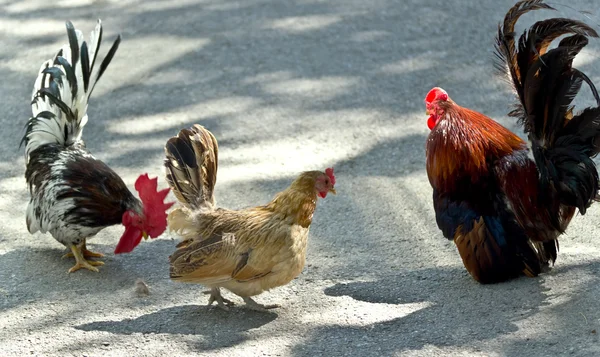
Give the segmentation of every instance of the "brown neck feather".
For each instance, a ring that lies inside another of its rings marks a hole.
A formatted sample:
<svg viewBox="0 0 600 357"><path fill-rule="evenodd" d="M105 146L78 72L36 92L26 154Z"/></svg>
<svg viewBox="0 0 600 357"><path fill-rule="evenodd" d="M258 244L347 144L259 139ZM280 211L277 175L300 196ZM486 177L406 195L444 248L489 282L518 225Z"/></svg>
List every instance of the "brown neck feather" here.
<svg viewBox="0 0 600 357"><path fill-rule="evenodd" d="M482 114L449 102L444 116L429 135L426 146L427 154L427 172L431 185L438 190L452 190L457 179L470 178L474 183L488 174L488 165L490 161L510 154L515 150L525 149L526 145L519 137L488 117Z"/></svg>
<svg viewBox="0 0 600 357"><path fill-rule="evenodd" d="M305 177L308 175L303 175L293 182L291 186L277 195L266 207L286 217L291 218L292 222L306 228L311 224L313 215L316 207L317 195L315 188L315 181L313 177Z"/></svg>

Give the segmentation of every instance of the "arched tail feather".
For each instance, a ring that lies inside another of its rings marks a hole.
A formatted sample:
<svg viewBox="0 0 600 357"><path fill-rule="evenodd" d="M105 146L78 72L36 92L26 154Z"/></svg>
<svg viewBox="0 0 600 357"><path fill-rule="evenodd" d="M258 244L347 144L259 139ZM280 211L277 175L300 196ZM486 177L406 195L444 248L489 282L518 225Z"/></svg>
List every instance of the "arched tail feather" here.
<svg viewBox="0 0 600 357"><path fill-rule="evenodd" d="M543 9L555 10L541 0L519 1L507 14L498 31L496 54L499 60L497 67L506 71L519 100L516 108L509 115L518 118L529 137L540 178L540 192L550 201L557 201L565 205L575 207L583 214L592 202L596 200L599 187L599 176L592 158L600 152L600 97L595 86L587 75L572 67L573 60L588 43L589 38L599 36L595 30L581 21L564 18L554 18L536 22L516 40L514 26L520 16L532 10ZM574 113L573 100L578 94L584 82L589 86L598 106L587 108L578 114ZM562 35L569 35L561 40L556 48L549 49L550 44Z"/></svg>
<svg viewBox="0 0 600 357"><path fill-rule="evenodd" d="M20 144L26 144L26 154L28 158L32 151L45 144L56 144L68 146L80 140L83 128L87 121L87 107L89 98L96 84L110 63L120 43L120 34L116 39L94 76L93 72L102 37L102 26L99 19L97 24L90 37L90 46L84 41L81 31L77 30L69 20L66 24L68 43L62 47L54 58L43 63L35 82L32 97L32 115L26 126L26 132Z"/></svg>
<svg viewBox="0 0 600 357"><path fill-rule="evenodd" d="M164 162L167 172L167 181L179 201L188 208L197 209L201 207L211 208L215 205L214 193L218 164L218 143L212 133L200 125L195 125L191 128L181 130L177 136L169 139L165 147L166 158Z"/></svg>

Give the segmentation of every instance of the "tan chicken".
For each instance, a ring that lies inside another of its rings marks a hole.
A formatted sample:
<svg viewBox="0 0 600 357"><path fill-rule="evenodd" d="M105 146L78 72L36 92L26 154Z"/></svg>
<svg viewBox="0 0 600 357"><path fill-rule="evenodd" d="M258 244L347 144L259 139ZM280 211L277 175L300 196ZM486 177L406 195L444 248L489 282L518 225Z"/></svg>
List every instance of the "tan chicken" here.
<svg viewBox="0 0 600 357"><path fill-rule="evenodd" d="M170 258L170 278L176 281L198 283L211 288L209 305L215 302L225 311L233 303L221 296L220 289L222 287L240 296L249 308L261 311L278 307L278 305L262 305L254 301L252 297L272 288L284 285L299 275L304 267L309 229L316 206L317 196L324 198L330 192L335 194L335 179L332 167L324 171L305 171L285 190L276 195L274 199L266 205L235 211L216 207L213 193L216 180L218 160L218 147L216 138L204 127L196 125L190 129L181 130L178 136L170 139L165 146L167 179L174 193L183 206L172 211L168 217L169 228L184 238Z"/></svg>

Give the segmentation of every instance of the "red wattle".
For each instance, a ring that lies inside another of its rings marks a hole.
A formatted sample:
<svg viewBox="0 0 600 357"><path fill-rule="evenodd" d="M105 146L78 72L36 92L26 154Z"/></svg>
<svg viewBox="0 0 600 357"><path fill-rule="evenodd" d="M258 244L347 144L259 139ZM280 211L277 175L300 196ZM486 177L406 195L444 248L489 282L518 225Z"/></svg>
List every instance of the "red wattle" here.
<svg viewBox="0 0 600 357"><path fill-rule="evenodd" d="M430 115L430 116L427 122L427 125L430 130L432 130L435 126L437 122L434 117L434 115Z"/></svg>
<svg viewBox="0 0 600 357"><path fill-rule="evenodd" d="M142 240L142 231L134 226L126 226L125 231L122 236L116 247L114 252L115 254L128 253L132 251Z"/></svg>

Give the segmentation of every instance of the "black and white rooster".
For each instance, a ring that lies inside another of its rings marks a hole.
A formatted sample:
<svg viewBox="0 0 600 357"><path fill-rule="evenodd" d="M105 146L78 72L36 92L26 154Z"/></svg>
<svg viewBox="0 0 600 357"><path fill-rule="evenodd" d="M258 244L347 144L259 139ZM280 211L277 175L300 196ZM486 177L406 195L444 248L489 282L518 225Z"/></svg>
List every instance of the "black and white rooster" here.
<svg viewBox="0 0 600 357"><path fill-rule="evenodd" d="M48 232L58 241L70 249L66 256L73 256L77 262L68 272L73 272L82 268L94 271L104 262L87 259L104 255L86 250L86 239L92 237L105 227L121 223L126 227L114 253L131 252L143 238L160 236L166 228L166 211L173 203L164 204L164 200L170 189L157 191L157 178L150 179L147 174L141 175L135 183L141 202L130 192L121 178L109 167L90 153L82 140L82 130L88 119L87 111L88 101L93 89L112 59L122 38L117 37L97 72L93 71L102 39L102 27L100 20L91 35L89 47L80 31L75 29L70 21L66 23L69 44L63 46L54 58L43 63L36 79L32 97L32 116L29 120L22 141L26 146L26 179L29 186L31 197L25 216L29 233Z"/></svg>

